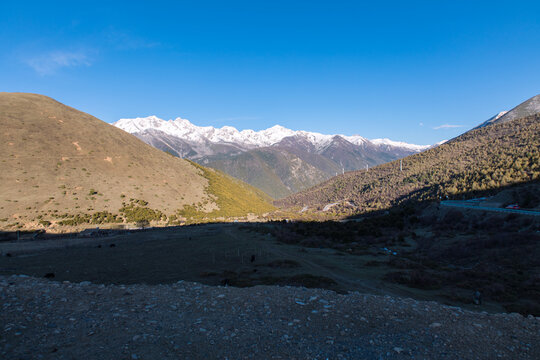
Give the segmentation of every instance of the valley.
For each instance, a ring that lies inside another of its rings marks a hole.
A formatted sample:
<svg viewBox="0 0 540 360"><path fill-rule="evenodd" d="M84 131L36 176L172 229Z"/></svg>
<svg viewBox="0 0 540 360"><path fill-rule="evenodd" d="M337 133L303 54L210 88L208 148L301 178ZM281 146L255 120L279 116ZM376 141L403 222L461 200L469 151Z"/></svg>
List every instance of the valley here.
<svg viewBox="0 0 540 360"><path fill-rule="evenodd" d="M356 291L378 295L388 295L433 301L478 311L498 312L505 311L540 316L540 308L536 300L540 294L540 262L529 255L540 252L540 216L486 212L478 209L455 208L432 204L425 204L417 207L398 207L387 213L375 213L350 221L237 223L220 223L140 230L101 230L85 237L67 234L48 239L46 234L36 238L26 237L19 242L0 242L0 275L23 274L38 277L53 274L55 280L75 282L88 281L98 284L168 284L186 280L217 286L249 287L259 285L286 285L328 289L342 293ZM519 188L510 188L497 196L515 202L514 194L537 190L535 183ZM473 304L473 295L477 290L483 295L483 304ZM540 210L540 197L535 197L531 205Z"/></svg>
<svg viewBox="0 0 540 360"><path fill-rule="evenodd" d="M369 140L361 136L330 135L304 131L296 131L277 125L261 131L245 130L240 131L230 126L219 128L197 126L182 118L166 121L153 116L142 118L122 119L112 124L136 136L147 143L170 154L195 161L202 165L220 170L262 190L271 197L277 199L308 188L343 172L371 167L416 153L427 149L432 146L410 144L384 139Z"/></svg>
<svg viewBox="0 0 540 360"><path fill-rule="evenodd" d="M328 289L342 293L353 291L409 297L493 312L505 311L539 315L540 263L528 254L539 254L540 207L539 114L535 114L537 96L516 107L521 115L526 108L534 112L522 118L504 121L517 110L511 110L481 126L436 147L365 170L350 171L327 180L311 188L273 202L265 193L224 173L168 154L143 143L132 135L43 96L28 94L0 94L5 152L2 193L0 247L0 274L26 274L38 277L53 274L55 280L112 284L166 284L184 280L224 286L288 285ZM274 128L260 133L248 132L249 138L275 145L245 150L236 156L236 166L222 156L229 173L255 181L259 170L266 174L260 178L272 183L272 173L296 172L285 187L308 184L318 170L305 164L338 149L334 143L346 141L342 137L296 133L283 128ZM215 137L238 139L240 132L229 128L205 128ZM299 136L307 149L324 148L323 152L298 151ZM291 168L292 152L307 159ZM472 293L482 293L484 303L472 304ZM151 119L158 128L175 125L158 119ZM183 127L203 131L182 119ZM361 144L369 144L364 138L355 139ZM37 140L38 133L51 139ZM512 204L520 209L504 209ZM30 140L15 144L18 138Z"/></svg>
<svg viewBox="0 0 540 360"><path fill-rule="evenodd" d="M420 1L416 2L222 1L49 2L0 0L0 360L214 360L378 360L444 359L449 360L540 359L540 49L540 1L487 2Z"/></svg>
<svg viewBox="0 0 540 360"><path fill-rule="evenodd" d="M461 199L478 197L498 192L501 187L524 182L537 182L540 177L540 153L539 148L540 128L540 115L535 114L510 122L502 122L470 131L437 147L403 159L400 166L400 161L395 161L381 165L368 171L355 171L344 174L311 188L275 202L278 206L298 211L307 206L312 213L317 214L329 203L338 203L341 205L332 207L332 211L324 212L330 216L341 216L384 209L407 202L436 201L443 199ZM303 216L307 215L310 211L304 211Z"/></svg>

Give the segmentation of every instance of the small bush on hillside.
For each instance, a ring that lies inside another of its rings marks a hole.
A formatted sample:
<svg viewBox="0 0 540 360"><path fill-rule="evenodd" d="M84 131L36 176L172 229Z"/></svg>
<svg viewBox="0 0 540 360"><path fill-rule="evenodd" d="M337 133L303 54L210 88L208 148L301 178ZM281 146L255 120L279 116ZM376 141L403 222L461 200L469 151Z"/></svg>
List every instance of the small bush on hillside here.
<svg viewBox="0 0 540 360"><path fill-rule="evenodd" d="M151 223L147 220L145 219L143 220L137 221L136 224L137 227L144 228L148 227L150 224Z"/></svg>
<svg viewBox="0 0 540 360"><path fill-rule="evenodd" d="M51 222L46 220L41 220L40 219L39 224L44 226L47 227L51 225Z"/></svg>
<svg viewBox="0 0 540 360"><path fill-rule="evenodd" d="M136 223L142 221L157 221L166 220L167 216L160 211L146 207L145 207L148 203L147 201L141 200L132 199L129 205L125 204L119 211L124 217L127 222L134 222Z"/></svg>

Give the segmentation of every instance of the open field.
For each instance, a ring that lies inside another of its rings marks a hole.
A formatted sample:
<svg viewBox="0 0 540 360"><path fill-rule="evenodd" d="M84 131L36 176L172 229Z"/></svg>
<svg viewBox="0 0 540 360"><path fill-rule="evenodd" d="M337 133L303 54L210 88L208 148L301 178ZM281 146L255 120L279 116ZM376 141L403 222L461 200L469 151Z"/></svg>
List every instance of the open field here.
<svg viewBox="0 0 540 360"><path fill-rule="evenodd" d="M181 280L196 281L211 285L251 286L258 284L293 284L311 287L323 287L341 291L356 289L376 289L375 283L367 282L364 287L361 282L353 280L358 277L358 269L362 262L360 258L339 253L332 249L306 249L301 246L289 245L276 242L272 236L248 231L239 224L208 224L128 233L109 237L89 239L72 238L22 242L6 242L0 244L3 255L0 259L0 274L25 274L40 277L53 272L56 280L85 281L122 284L143 283L152 284L171 283Z"/></svg>
<svg viewBox="0 0 540 360"><path fill-rule="evenodd" d="M289 285L328 289L343 293L349 291L410 297L420 300L432 300L475 310L492 312L513 311L538 315L538 301L534 299L540 290L538 257L539 249L538 234L533 231L539 225L525 216L484 214L474 210L437 209L433 205L416 213L383 214L345 223L335 222L314 223L304 222L285 222L238 224L208 224L118 233L112 236L89 238L67 238L0 243L0 275L23 274L39 277L47 276L55 280L77 282L85 281L108 284L167 284L182 280L195 281L210 285L227 285L241 287L260 285ZM472 294L480 290L484 298L481 305L473 305Z"/></svg>

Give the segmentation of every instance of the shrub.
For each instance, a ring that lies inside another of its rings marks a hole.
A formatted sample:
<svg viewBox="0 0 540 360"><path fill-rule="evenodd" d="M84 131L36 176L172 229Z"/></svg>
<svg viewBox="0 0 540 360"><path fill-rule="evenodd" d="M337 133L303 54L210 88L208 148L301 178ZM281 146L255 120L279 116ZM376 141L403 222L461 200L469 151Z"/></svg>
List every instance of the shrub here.
<svg viewBox="0 0 540 360"><path fill-rule="evenodd" d="M41 220L40 219L39 224L44 226L47 227L51 225L51 222L46 220Z"/></svg>
<svg viewBox="0 0 540 360"><path fill-rule="evenodd" d="M142 220L140 220L136 222L136 226L142 228L148 227L150 224L150 222L148 220L144 219Z"/></svg>
<svg viewBox="0 0 540 360"><path fill-rule="evenodd" d="M130 205L124 205L119 211L124 217L127 222L134 222L136 223L142 221L155 221L166 220L167 216L160 211L146 207L145 206L149 203L143 200L138 200L132 199Z"/></svg>

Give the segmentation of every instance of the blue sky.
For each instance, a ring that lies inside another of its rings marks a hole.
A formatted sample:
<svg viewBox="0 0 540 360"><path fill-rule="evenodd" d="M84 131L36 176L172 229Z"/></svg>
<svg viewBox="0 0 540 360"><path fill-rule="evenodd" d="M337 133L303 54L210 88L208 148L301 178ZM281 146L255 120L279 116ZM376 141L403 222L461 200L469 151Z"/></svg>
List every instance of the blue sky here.
<svg viewBox="0 0 540 360"><path fill-rule="evenodd" d="M167 119L181 116L198 125L231 126L258 130L278 124L291 128L329 133L358 134L370 138L384 137L415 143L426 144L453 137L485 120L499 111L508 109L540 92L540 2L536 1L390 1L382 2L342 1L146 1L113 2L103 1L0 1L0 91L40 92L110 123L124 117L155 115Z"/></svg>

